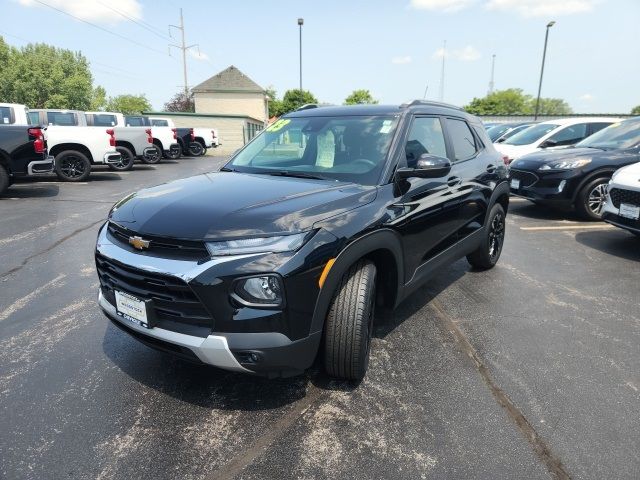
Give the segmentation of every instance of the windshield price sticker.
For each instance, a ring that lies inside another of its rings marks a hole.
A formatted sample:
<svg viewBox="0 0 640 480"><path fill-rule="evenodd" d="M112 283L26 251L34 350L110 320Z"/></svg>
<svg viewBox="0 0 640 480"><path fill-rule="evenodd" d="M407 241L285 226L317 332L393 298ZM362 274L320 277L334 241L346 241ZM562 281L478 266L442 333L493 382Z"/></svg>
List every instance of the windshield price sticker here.
<svg viewBox="0 0 640 480"><path fill-rule="evenodd" d="M266 129L267 132L276 132L280 130L292 121L289 119L283 119L275 122Z"/></svg>

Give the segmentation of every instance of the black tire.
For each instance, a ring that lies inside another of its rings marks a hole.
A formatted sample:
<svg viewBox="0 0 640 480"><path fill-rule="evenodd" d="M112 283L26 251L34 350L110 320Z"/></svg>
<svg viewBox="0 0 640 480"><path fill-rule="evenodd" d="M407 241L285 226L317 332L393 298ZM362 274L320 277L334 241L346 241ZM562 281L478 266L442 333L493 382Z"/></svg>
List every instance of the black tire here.
<svg viewBox="0 0 640 480"><path fill-rule="evenodd" d="M169 151L166 153L166 157L173 160L177 160L177 159L181 158L182 154L181 149L176 149L172 152L173 151Z"/></svg>
<svg viewBox="0 0 640 480"><path fill-rule="evenodd" d="M160 162L162 158L163 154L161 149L158 145L154 144L153 147L155 148L156 152L155 156L150 157L148 156L143 156L142 158L142 162L146 164L156 164Z"/></svg>
<svg viewBox="0 0 640 480"><path fill-rule="evenodd" d="M202 153L201 151L200 156L202 156L206 155L206 154L208 150L209 149L205 146L202 146Z"/></svg>
<svg viewBox="0 0 640 480"><path fill-rule="evenodd" d="M503 208L501 204L496 203L490 211L483 240L477 249L466 257L469 263L475 268L484 270L493 268L500 258L504 242L506 222L506 216Z"/></svg>
<svg viewBox="0 0 640 480"><path fill-rule="evenodd" d="M203 149L202 145L198 142L191 142L189 145L189 154L194 157L201 156L202 154Z"/></svg>
<svg viewBox="0 0 640 480"><path fill-rule="evenodd" d="M370 347L375 309L375 290L376 268L372 262L363 259L352 265L342 278L333 297L326 320L324 339L324 363L326 372L333 377L341 379L358 381L364 377L368 368Z"/></svg>
<svg viewBox="0 0 640 480"><path fill-rule="evenodd" d="M2 194L9 188L10 184L11 184L9 175L6 169L1 164L0 167L0 194Z"/></svg>
<svg viewBox="0 0 640 480"><path fill-rule="evenodd" d="M595 221L601 220L603 215L606 196L606 188L609 181L609 177L599 177L586 184L579 192L576 198L575 208L578 213L583 219Z"/></svg>
<svg viewBox="0 0 640 480"><path fill-rule="evenodd" d="M109 169L116 171L127 171L132 169L134 163L135 157L131 150L123 146L117 146L116 149L121 155L122 158L120 162L116 164L109 164Z"/></svg>
<svg viewBox="0 0 640 480"><path fill-rule="evenodd" d="M55 170L58 177L61 181L80 182L85 180L90 176L91 170L91 163L86 155L78 151L70 150L58 154L55 158Z"/></svg>

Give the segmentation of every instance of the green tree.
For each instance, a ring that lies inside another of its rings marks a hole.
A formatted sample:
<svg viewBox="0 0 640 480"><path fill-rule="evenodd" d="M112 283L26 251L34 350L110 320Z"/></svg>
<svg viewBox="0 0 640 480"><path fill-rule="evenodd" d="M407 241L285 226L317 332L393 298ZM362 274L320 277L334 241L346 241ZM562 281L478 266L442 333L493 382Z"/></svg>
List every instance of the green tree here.
<svg viewBox="0 0 640 480"><path fill-rule="evenodd" d="M87 110L90 106L93 92L92 77L87 59L80 53L43 44L30 44L19 49L8 46L2 41L0 48L0 85L4 85L0 91L0 101L22 103L34 108L61 108Z"/></svg>
<svg viewBox="0 0 640 480"><path fill-rule="evenodd" d="M369 90L359 89L360 90L355 90L345 99L344 103L345 105L364 104L379 104L378 100L374 99Z"/></svg>
<svg viewBox="0 0 640 480"><path fill-rule="evenodd" d="M467 112L478 115L530 115L534 113L536 100L532 95L525 94L521 89L513 88L494 92L482 98L474 98L469 105L464 107ZM570 107L563 99L545 98L540 98L539 115L567 115L573 113Z"/></svg>
<svg viewBox="0 0 640 480"><path fill-rule="evenodd" d="M195 106L193 96L185 94L184 89L174 95L170 101L164 104L164 110L171 112L195 112Z"/></svg>
<svg viewBox="0 0 640 480"><path fill-rule="evenodd" d="M630 111L631 115L640 115L640 105L639 105L635 107Z"/></svg>
<svg viewBox="0 0 640 480"><path fill-rule="evenodd" d="M273 86L266 87L265 93L268 98L268 112L269 118L282 116L283 112L283 105L281 100L277 99L277 92Z"/></svg>
<svg viewBox="0 0 640 480"><path fill-rule="evenodd" d="M145 111L151 110L151 105L144 94L139 95L121 95L114 97L109 97L106 107L107 111L119 112L126 115L131 114L139 114Z"/></svg>
<svg viewBox="0 0 640 480"><path fill-rule="evenodd" d="M282 110L281 114L284 114L293 111L302 106L306 104L315 104L319 102L314 95L310 92L306 90L292 89L285 92L282 101Z"/></svg>
<svg viewBox="0 0 640 480"><path fill-rule="evenodd" d="M102 86L98 85L93 90L89 109L92 111L104 111L107 105L107 99L106 90Z"/></svg>

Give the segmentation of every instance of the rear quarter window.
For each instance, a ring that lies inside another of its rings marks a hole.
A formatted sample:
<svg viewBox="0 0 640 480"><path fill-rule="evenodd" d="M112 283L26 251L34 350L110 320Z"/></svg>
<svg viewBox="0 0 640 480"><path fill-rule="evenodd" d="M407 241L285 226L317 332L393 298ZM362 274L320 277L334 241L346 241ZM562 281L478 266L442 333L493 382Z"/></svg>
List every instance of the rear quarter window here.
<svg viewBox="0 0 640 480"><path fill-rule="evenodd" d="M101 114L93 114L93 122L94 126L103 126L107 127L116 126L116 119L115 115Z"/></svg>
<svg viewBox="0 0 640 480"><path fill-rule="evenodd" d="M153 119L155 120L151 120L152 126L164 127L169 126L167 120L163 120Z"/></svg>
<svg viewBox="0 0 640 480"><path fill-rule="evenodd" d="M47 122L49 125L66 126L75 126L78 124L75 113L67 112L47 112Z"/></svg>

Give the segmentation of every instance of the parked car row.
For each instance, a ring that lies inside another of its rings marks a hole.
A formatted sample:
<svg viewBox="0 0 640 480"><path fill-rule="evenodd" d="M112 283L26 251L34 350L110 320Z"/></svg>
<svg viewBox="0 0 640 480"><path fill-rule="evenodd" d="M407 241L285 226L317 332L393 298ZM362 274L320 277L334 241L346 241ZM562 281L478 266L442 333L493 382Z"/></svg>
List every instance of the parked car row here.
<svg viewBox="0 0 640 480"><path fill-rule="evenodd" d="M495 146L503 155L503 159L510 167L510 193L538 204L576 211L582 218L589 220L602 220L640 235L640 117L619 121L612 119L579 119L555 120L534 125ZM576 143L571 139L585 134L589 135ZM529 154L520 154L531 149ZM569 140L573 144L565 145Z"/></svg>
<svg viewBox="0 0 640 480"><path fill-rule="evenodd" d="M62 181L85 181L90 175L92 166L104 164L117 171L130 170L136 160L151 164L159 163L163 157L175 159L183 155L204 155L208 148L217 148L220 144L216 129L194 128L177 129L171 120L140 115L127 116L116 112L86 112L74 110L42 109L31 109L19 104L0 104L1 125L39 128L43 138L46 152L55 159L53 170ZM9 177L21 175L8 164L12 157L9 151L2 149L1 153L6 159L3 175ZM5 135L12 135L7 129Z"/></svg>

